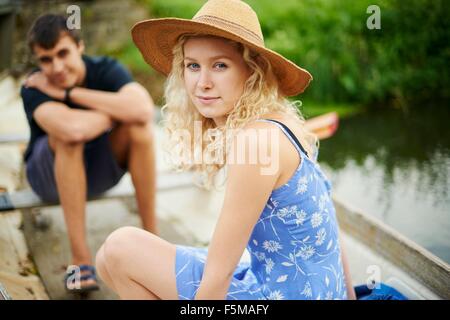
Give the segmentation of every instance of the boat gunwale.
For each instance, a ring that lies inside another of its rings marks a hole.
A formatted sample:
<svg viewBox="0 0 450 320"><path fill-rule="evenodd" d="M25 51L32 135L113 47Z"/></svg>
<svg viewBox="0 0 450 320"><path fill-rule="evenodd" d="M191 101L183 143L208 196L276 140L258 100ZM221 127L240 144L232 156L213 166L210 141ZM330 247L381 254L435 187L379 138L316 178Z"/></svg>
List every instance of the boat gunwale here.
<svg viewBox="0 0 450 320"><path fill-rule="evenodd" d="M450 265L426 249L405 236L380 220L350 205L341 199L334 195L333 200L339 225L342 230L367 246L372 250L406 272L415 279L444 299L450 299Z"/></svg>

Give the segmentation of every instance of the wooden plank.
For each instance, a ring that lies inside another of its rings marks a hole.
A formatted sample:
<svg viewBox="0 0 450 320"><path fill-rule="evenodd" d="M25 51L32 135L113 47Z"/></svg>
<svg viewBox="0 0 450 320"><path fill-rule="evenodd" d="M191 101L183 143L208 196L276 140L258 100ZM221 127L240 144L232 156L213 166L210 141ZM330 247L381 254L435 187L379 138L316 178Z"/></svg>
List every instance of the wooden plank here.
<svg viewBox="0 0 450 320"><path fill-rule="evenodd" d="M49 228L45 230L38 229L34 226L31 209L23 209L24 232L30 251L43 283L51 299L91 299L95 300L112 299L118 299L117 295L108 288L100 281L100 290L84 296L68 293L64 289L63 279L66 267L71 260L70 247L62 210L59 206L39 209L42 215L47 216L52 222ZM89 247L94 259L96 253L109 234L118 228L124 226L133 226L140 227L141 223L139 216L128 211L126 206L119 199L92 202L87 205L86 214L87 238ZM173 243L192 245L189 235L177 231L173 222L165 219L158 215L158 223L161 237ZM157 205L157 213L161 211Z"/></svg>
<svg viewBox="0 0 450 320"><path fill-rule="evenodd" d="M48 299L43 285L35 273L35 267L30 259L29 254L24 235L21 230L22 218L21 213L17 211L13 211L0 216L0 282L12 299Z"/></svg>
<svg viewBox="0 0 450 320"><path fill-rule="evenodd" d="M362 242L372 250L403 270L418 281L444 299L450 299L450 266L439 258L424 248L404 236L392 228L375 218L365 214L351 207L336 197L333 198L340 227L358 241Z"/></svg>
<svg viewBox="0 0 450 320"><path fill-rule="evenodd" d="M13 134L11 133L7 133L5 134L1 134L0 137L0 143L4 144L9 143L28 143L29 139L29 134L21 133L17 133Z"/></svg>
<svg viewBox="0 0 450 320"><path fill-rule="evenodd" d="M31 275L23 276L10 273L4 272L0 270L0 277L7 294L13 299L18 300L48 300L49 298L46 293L40 278L35 275Z"/></svg>
<svg viewBox="0 0 450 320"><path fill-rule="evenodd" d="M23 190L11 193L5 192L0 194L0 212L10 211L16 209L35 208L59 204L57 203L48 203L41 201L39 197L30 189ZM157 178L157 191L162 191L188 187L193 185L193 174L190 172L184 172L182 173L161 173ZM119 184L101 195L89 198L89 200L125 198L134 197L135 191L130 179L123 179Z"/></svg>

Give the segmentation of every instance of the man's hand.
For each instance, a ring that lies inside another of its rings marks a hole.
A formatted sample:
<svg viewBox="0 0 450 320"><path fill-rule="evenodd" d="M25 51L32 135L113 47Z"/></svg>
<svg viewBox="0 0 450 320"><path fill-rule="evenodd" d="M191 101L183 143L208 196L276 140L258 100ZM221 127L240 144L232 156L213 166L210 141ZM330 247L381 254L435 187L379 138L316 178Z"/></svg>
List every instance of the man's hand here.
<svg viewBox="0 0 450 320"><path fill-rule="evenodd" d="M144 87L136 82L131 82L122 86L118 92L111 92L103 91L80 87L75 87L71 92L70 97L71 101L79 105L108 114L115 121L127 123L146 123L152 119L154 105L150 96Z"/></svg>
<svg viewBox="0 0 450 320"><path fill-rule="evenodd" d="M30 75L24 82L24 86L28 88L29 87L37 89L46 94L52 98L59 100L63 100L65 95L65 91L63 89L59 88L51 83L45 75L40 71L39 71Z"/></svg>

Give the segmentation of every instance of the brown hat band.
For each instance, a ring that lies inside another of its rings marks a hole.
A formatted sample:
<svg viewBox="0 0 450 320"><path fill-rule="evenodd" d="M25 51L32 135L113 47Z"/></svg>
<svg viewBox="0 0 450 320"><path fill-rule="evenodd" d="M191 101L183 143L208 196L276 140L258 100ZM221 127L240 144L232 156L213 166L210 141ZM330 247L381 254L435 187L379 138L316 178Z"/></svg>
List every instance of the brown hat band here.
<svg viewBox="0 0 450 320"><path fill-rule="evenodd" d="M251 42L255 43L256 45L265 47L263 39L253 32L247 29L240 25L234 23L230 21L222 19L218 17L208 15L205 15L194 18L193 21L205 23L225 30L235 34L243 38L248 40L252 40Z"/></svg>

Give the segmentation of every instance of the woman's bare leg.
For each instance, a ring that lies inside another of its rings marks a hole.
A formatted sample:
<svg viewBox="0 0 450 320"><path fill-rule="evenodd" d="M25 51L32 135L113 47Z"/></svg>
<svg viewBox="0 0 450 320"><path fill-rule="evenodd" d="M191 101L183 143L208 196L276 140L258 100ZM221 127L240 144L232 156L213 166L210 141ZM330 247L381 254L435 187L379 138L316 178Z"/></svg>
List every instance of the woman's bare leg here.
<svg viewBox="0 0 450 320"><path fill-rule="evenodd" d="M97 273L99 276L107 286L115 292L117 292L116 288L114 286L113 281L107 269L107 266L105 262L104 251L104 245L102 245L100 249L98 251L96 255L96 259L95 263L96 265Z"/></svg>
<svg viewBox="0 0 450 320"><path fill-rule="evenodd" d="M168 242L156 236L151 233L135 227L123 227L113 232L107 239L97 255L96 262L100 277L119 295L121 299L178 299L175 276L175 263L176 247Z"/></svg>

